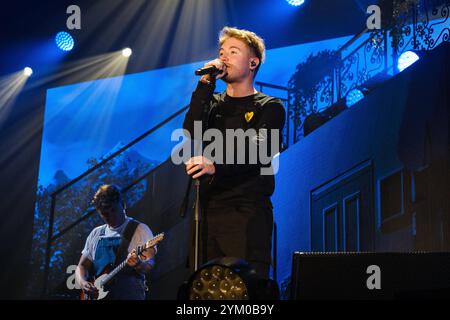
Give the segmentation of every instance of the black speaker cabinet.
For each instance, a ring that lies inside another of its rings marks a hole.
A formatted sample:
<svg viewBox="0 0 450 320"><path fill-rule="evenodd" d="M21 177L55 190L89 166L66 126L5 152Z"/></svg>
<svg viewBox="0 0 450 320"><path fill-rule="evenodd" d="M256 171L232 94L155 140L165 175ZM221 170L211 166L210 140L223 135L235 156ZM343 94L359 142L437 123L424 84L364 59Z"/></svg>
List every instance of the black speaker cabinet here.
<svg viewBox="0 0 450 320"><path fill-rule="evenodd" d="M291 283L291 299L297 300L308 299L399 299L450 298L450 252L386 253L309 253L295 252L293 256L293 263Z"/></svg>

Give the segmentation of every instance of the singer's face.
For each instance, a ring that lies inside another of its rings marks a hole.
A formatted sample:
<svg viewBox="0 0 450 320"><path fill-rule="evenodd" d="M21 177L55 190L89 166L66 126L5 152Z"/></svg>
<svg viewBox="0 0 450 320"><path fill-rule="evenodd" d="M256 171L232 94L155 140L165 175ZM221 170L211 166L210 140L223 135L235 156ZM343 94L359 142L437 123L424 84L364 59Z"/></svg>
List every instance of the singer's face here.
<svg viewBox="0 0 450 320"><path fill-rule="evenodd" d="M229 83L234 82L239 82L248 77L252 77L252 73L250 70L250 62L252 57L250 48L242 41L238 39L234 38L227 38L222 45L219 51L219 57L225 64L227 68L227 75L224 80Z"/></svg>

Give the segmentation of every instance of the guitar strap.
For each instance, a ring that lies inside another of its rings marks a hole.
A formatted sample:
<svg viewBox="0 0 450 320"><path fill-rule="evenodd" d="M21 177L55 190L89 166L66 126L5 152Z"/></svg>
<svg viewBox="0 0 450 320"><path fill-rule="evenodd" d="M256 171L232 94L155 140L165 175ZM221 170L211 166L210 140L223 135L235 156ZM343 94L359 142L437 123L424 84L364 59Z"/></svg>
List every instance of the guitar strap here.
<svg viewBox="0 0 450 320"><path fill-rule="evenodd" d="M122 234L122 238L119 247L117 251L115 260L114 265L115 268L117 266L127 257L128 253L128 248L136 229L139 224L139 222L133 219L131 219L128 223L123 233Z"/></svg>

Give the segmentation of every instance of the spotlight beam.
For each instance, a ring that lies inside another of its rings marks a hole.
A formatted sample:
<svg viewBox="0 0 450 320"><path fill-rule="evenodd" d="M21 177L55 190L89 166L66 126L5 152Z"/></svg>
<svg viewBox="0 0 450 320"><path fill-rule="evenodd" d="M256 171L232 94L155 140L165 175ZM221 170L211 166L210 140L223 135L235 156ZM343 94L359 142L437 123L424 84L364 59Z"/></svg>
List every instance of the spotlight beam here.
<svg viewBox="0 0 450 320"><path fill-rule="evenodd" d="M15 73L5 77L0 80L0 125L4 122L10 110L11 105L12 105L21 91L26 82L28 78L24 73L24 69Z"/></svg>
<svg viewBox="0 0 450 320"><path fill-rule="evenodd" d="M91 57L71 62L64 65L59 72L41 78L33 83L33 85L29 88L34 88L45 85L55 81L60 81L62 80L66 83L76 83L114 77L121 76L125 73L128 62L128 59L124 59L121 53L121 50L113 52Z"/></svg>

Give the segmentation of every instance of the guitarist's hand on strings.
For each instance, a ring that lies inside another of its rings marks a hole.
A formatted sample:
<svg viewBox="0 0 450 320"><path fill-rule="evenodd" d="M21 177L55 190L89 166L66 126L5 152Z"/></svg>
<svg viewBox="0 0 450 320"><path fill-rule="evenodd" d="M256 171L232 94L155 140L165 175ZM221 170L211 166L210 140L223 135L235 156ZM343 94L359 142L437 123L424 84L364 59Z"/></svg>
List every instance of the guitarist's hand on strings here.
<svg viewBox="0 0 450 320"><path fill-rule="evenodd" d="M93 283L85 280L82 280L80 284L81 289L86 293L89 294L98 294L98 290Z"/></svg>

